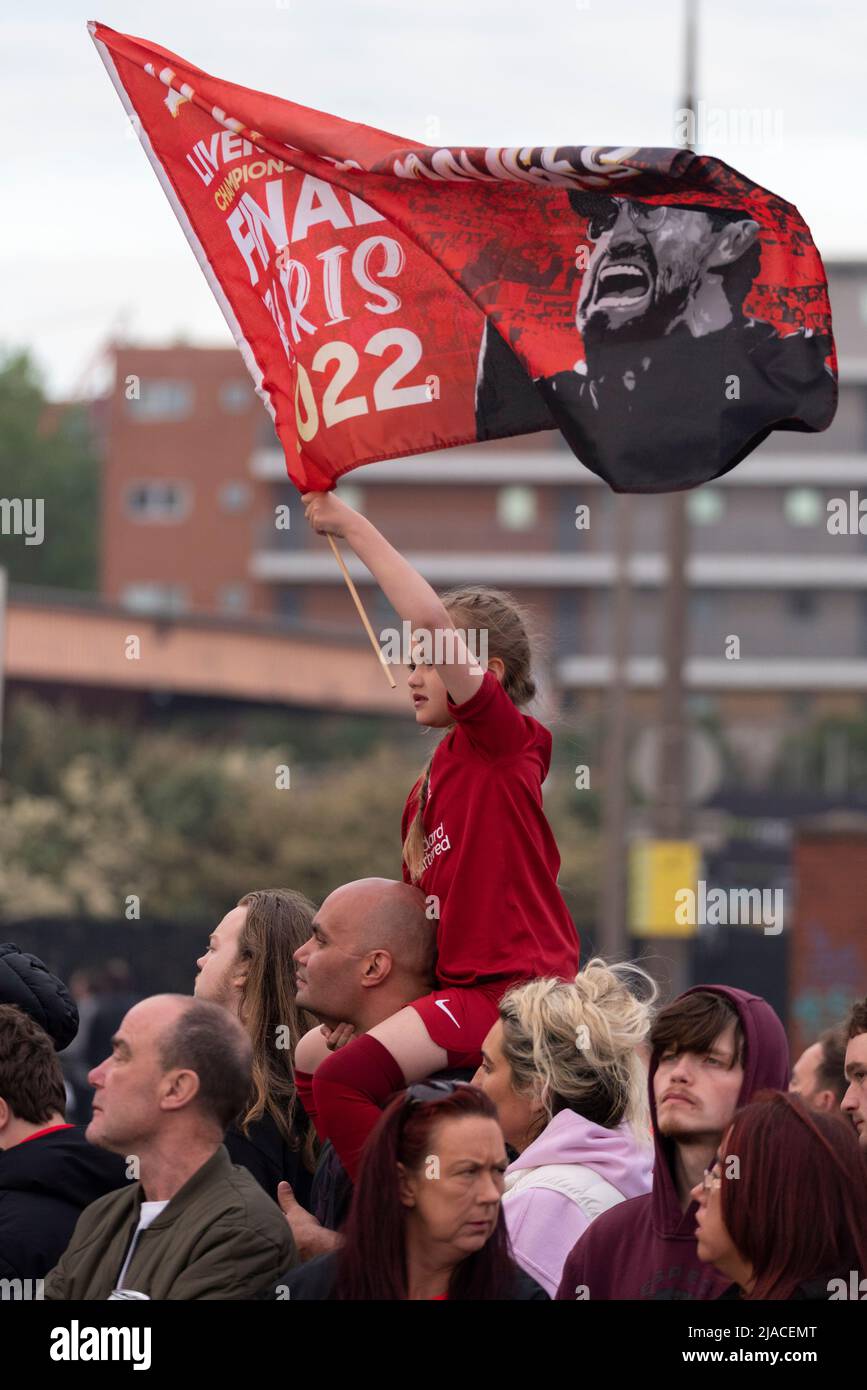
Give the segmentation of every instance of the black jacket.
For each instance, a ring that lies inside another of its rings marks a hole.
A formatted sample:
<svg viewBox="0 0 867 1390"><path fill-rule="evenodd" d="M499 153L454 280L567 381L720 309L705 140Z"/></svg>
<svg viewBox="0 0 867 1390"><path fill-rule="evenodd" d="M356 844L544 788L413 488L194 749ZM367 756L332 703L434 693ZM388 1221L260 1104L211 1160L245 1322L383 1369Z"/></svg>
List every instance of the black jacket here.
<svg viewBox="0 0 867 1390"><path fill-rule="evenodd" d="M832 1292L837 1298L852 1296L849 1292L851 1285L851 1273L849 1269L816 1276L801 1282L784 1301L833 1301ZM732 1284L719 1296L722 1301L741 1300L743 1290L736 1284ZM842 1281L842 1294L838 1288Z"/></svg>
<svg viewBox="0 0 867 1390"><path fill-rule="evenodd" d="M273 1118L266 1112L261 1119L250 1124L246 1136L236 1124L229 1128L223 1141L233 1163L247 1169L268 1195L276 1202L278 1182L288 1180L298 1203L309 1210L313 1175L304 1166L301 1149L293 1150L286 1142ZM299 1139L299 1144L303 1143L303 1134Z"/></svg>
<svg viewBox="0 0 867 1390"><path fill-rule="evenodd" d="M101 1196L126 1184L126 1164L122 1158L88 1143L81 1127L70 1127L36 1137L0 1152L0 1278L41 1279L57 1262L67 1246L82 1210Z"/></svg>
<svg viewBox="0 0 867 1390"><path fill-rule="evenodd" d="M318 1257L287 1273L276 1285L276 1291L270 1294L270 1299L297 1301L328 1301L332 1296L336 1270L337 1252L332 1252ZM518 1266L514 1265L515 1281L511 1301L549 1301L547 1292Z"/></svg>

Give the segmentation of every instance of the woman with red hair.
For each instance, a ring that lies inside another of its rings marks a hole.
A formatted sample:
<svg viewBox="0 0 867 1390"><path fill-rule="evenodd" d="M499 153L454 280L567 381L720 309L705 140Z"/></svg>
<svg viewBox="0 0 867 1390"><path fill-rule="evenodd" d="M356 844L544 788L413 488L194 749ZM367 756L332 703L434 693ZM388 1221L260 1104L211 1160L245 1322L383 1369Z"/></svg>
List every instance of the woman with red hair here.
<svg viewBox="0 0 867 1390"><path fill-rule="evenodd" d="M697 1231L699 1257L732 1279L732 1287L720 1297L756 1300L824 1300L851 1297L851 1273L856 1272L855 1284L867 1273L867 1166L853 1131L838 1114L813 1112L793 1094L765 1092L738 1112L725 1136L716 1161L690 1195L698 1202ZM809 1219L805 1219L805 1193L809 1202Z"/></svg>
<svg viewBox="0 0 867 1390"><path fill-rule="evenodd" d="M286 1274L276 1296L296 1300L547 1300L547 1294L511 1260L501 1204L508 1158L493 1103L477 1088L452 1082L432 1081L415 1084L388 1105L366 1145L341 1248Z"/></svg>

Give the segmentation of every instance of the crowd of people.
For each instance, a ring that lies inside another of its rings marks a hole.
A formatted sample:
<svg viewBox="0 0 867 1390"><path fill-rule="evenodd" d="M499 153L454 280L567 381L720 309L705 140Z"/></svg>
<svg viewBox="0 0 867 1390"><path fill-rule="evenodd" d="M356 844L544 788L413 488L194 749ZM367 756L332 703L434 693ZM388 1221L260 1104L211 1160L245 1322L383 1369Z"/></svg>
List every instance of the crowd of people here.
<svg viewBox="0 0 867 1390"><path fill-rule="evenodd" d="M47 1300L193 1299L410 1300L835 1299L867 1290L867 997L791 1065L784 1025L766 1000L741 988L700 983L661 1008L656 985L640 964L591 959L580 967L578 935L558 886L559 854L541 802L552 749L550 732L524 709L536 693L526 617L507 593L462 589L440 598L371 524L329 493L304 498L310 524L349 543L412 631L451 638L411 653L408 684L417 725L443 734L405 802L400 879L367 878L337 887L318 907L288 888L248 891L214 929L185 992L135 1000L121 971L87 1013L86 1043L75 1044L78 1009L69 989L36 958L9 942L0 951L0 1288L39 1280ZM484 632L485 657L467 637Z"/></svg>

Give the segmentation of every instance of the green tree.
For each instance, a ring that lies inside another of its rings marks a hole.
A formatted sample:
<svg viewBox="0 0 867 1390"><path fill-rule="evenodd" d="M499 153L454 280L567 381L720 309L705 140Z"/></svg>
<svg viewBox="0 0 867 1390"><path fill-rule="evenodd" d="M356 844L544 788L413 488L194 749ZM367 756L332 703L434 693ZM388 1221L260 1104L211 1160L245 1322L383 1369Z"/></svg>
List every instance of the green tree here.
<svg viewBox="0 0 867 1390"><path fill-rule="evenodd" d="M94 590L97 585L97 559L99 468L97 452L85 407L76 405L52 410L47 401L35 366L27 351L14 351L0 357L0 498L42 500L44 508L44 538L41 544L26 545L24 535L0 534L0 566L6 568L12 582L77 589Z"/></svg>
<svg viewBox="0 0 867 1390"><path fill-rule="evenodd" d="M121 919L127 895L140 897L142 917L216 922L243 892L259 886L291 886L319 902L338 885L367 876L401 877L400 822L405 798L419 770L418 751L385 740L361 754L341 752L329 762L311 761L287 740L269 746L201 741L189 730L141 728L115 720L84 718L71 709L21 695L9 703L6 733L7 758L0 786L0 915L16 918L51 913ZM580 929L586 930L594 914L599 835L577 815L572 778L554 774L545 794L546 808L562 854L561 887ZM290 771L288 787L277 771L287 765Z"/></svg>

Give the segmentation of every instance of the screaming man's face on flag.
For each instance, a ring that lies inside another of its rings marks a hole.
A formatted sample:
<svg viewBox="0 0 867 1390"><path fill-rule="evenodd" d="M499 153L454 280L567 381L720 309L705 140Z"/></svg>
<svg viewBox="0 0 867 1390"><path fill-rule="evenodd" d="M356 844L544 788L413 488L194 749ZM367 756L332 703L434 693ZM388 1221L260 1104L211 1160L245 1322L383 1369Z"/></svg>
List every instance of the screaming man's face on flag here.
<svg viewBox="0 0 867 1390"><path fill-rule="evenodd" d="M701 292L711 274L719 275L725 266L740 258L756 240L758 225L748 217L715 225L715 219L705 211L611 199L591 216L587 234L594 243L577 306L576 325L589 346L612 332L644 339L665 335L678 323L688 305Z"/></svg>

